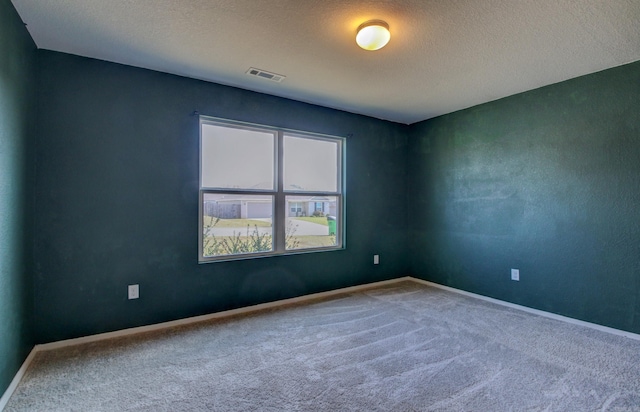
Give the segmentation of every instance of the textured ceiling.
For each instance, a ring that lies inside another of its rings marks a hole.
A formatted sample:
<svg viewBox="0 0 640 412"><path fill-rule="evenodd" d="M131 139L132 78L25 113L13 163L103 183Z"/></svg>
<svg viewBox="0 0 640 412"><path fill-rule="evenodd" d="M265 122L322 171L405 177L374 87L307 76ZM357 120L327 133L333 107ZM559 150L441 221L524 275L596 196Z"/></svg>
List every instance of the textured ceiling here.
<svg viewBox="0 0 640 412"><path fill-rule="evenodd" d="M12 0L38 47L221 83L403 123L411 123L549 84L634 61L640 60L640 0L395 0L391 1L299 0ZM374 18L387 20L393 37L387 47L375 52L360 50L355 43L355 31L360 23ZM280 84L245 75L250 66L288 76Z"/></svg>

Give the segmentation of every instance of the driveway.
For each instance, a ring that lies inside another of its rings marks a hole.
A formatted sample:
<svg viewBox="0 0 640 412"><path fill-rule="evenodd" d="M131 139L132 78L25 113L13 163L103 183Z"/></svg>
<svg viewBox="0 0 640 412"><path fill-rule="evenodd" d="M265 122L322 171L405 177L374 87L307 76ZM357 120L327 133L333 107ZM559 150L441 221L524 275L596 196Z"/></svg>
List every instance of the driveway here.
<svg viewBox="0 0 640 412"><path fill-rule="evenodd" d="M296 228L295 235L301 236L308 235L328 235L328 226L323 225L301 220L291 219L287 220Z"/></svg>

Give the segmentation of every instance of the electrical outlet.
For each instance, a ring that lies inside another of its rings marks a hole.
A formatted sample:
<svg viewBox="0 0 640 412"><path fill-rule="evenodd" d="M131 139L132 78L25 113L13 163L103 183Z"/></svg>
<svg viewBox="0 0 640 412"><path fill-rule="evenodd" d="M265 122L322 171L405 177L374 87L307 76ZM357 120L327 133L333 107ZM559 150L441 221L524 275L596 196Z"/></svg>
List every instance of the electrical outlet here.
<svg viewBox="0 0 640 412"><path fill-rule="evenodd" d="M138 284L134 284L132 285L128 285L128 298L129 300L134 299L138 299L139 297L139 286Z"/></svg>
<svg viewBox="0 0 640 412"><path fill-rule="evenodd" d="M373 260L374 265L378 265L379 263L379 255L374 255Z"/></svg>
<svg viewBox="0 0 640 412"><path fill-rule="evenodd" d="M511 280L518 281L519 281L519 269L511 269Z"/></svg>

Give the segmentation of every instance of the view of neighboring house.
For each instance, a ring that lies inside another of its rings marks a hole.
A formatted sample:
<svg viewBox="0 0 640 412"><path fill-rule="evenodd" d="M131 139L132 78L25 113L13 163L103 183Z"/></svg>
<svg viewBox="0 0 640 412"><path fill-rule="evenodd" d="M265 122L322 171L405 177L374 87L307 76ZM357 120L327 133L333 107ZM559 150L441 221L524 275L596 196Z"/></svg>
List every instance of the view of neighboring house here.
<svg viewBox="0 0 640 412"><path fill-rule="evenodd" d="M273 211L273 199L271 196L251 195L212 195L208 194L204 199L203 206L204 215L217 217L223 219L248 219L271 218ZM287 216L292 217L336 215L337 211L337 204L336 199L324 196L291 196L287 198Z"/></svg>
<svg viewBox="0 0 640 412"><path fill-rule="evenodd" d="M223 219L234 219L271 218L273 211L273 199L271 196L249 195L205 195L203 203L203 212L204 216L208 216L217 217Z"/></svg>
<svg viewBox="0 0 640 412"><path fill-rule="evenodd" d="M297 197L293 200L288 200L287 205L288 217L313 216L317 216L336 215L336 200L323 196L318 196L316 197Z"/></svg>

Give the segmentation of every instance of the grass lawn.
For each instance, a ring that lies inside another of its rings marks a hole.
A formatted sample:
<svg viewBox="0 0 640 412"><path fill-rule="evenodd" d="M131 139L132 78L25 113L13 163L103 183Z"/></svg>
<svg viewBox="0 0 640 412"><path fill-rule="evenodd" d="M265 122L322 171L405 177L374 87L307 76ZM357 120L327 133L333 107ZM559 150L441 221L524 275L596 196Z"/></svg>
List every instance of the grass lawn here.
<svg viewBox="0 0 640 412"><path fill-rule="evenodd" d="M246 228L248 224L252 229L254 226L263 227L270 227L272 222L261 221L263 220L241 219L220 219L215 226L217 228ZM213 218L205 215L203 223L205 227L211 224Z"/></svg>
<svg viewBox="0 0 640 412"><path fill-rule="evenodd" d="M290 219L296 220L300 220L318 224L326 226L328 226L328 222L326 218L327 217L293 217Z"/></svg>
<svg viewBox="0 0 640 412"><path fill-rule="evenodd" d="M294 250L300 250L300 249L321 247L330 246L335 246L335 236L317 236L309 235L307 236L294 236L293 238L299 242L298 247ZM220 236L222 237L217 237L218 241L222 242L226 239L228 243L234 239L228 236ZM240 241L245 242L249 239L245 236L241 236ZM205 253L205 256L211 256ZM205 245L207 242L205 237L205 239Z"/></svg>
<svg viewBox="0 0 640 412"><path fill-rule="evenodd" d="M295 236L293 237L299 241L299 245L297 249L330 246L335 246L335 236L314 236L310 235L308 236Z"/></svg>

